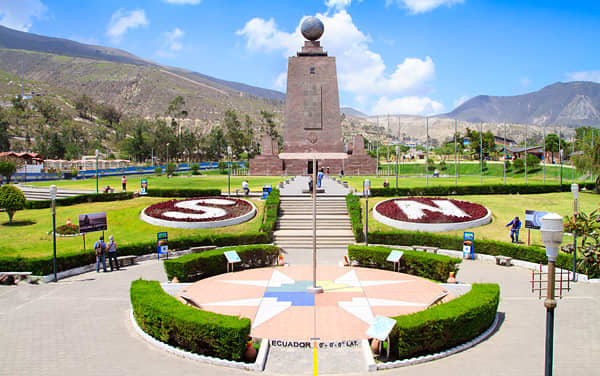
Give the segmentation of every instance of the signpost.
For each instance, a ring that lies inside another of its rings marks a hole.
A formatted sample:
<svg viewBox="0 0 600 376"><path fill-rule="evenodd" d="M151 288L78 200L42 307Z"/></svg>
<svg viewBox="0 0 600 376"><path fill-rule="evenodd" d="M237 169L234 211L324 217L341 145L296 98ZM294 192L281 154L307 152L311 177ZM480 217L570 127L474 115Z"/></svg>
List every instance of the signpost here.
<svg viewBox="0 0 600 376"><path fill-rule="evenodd" d="M464 232L463 235L463 259L465 258L469 258L474 259L474 248L475 242L474 237L474 232Z"/></svg>
<svg viewBox="0 0 600 376"><path fill-rule="evenodd" d="M233 272L235 262L236 263L240 263L241 259L235 250L231 251L228 251L224 252L224 256L226 257L227 261L227 272Z"/></svg>
<svg viewBox="0 0 600 376"><path fill-rule="evenodd" d="M386 359L389 359L390 348L389 335L391 331L396 323L394 319L378 315L368 329L366 333L367 337L375 338L381 341L387 341L388 342ZM379 352L381 351L382 342L380 342L379 347L380 345Z"/></svg>
<svg viewBox="0 0 600 376"><path fill-rule="evenodd" d="M394 264L394 271L398 271L399 273L399 262L403 254L403 251L393 250L392 250L388 256L386 260L386 261L393 262Z"/></svg>
<svg viewBox="0 0 600 376"><path fill-rule="evenodd" d="M166 254L166 258L168 259L168 232L158 232L157 235L157 260L159 260L161 254Z"/></svg>
<svg viewBox="0 0 600 376"><path fill-rule="evenodd" d="M528 229L528 247L530 244L530 230L532 229L537 230L541 230L542 219L545 215L549 214L548 212L529 210L525 210L525 228Z"/></svg>
<svg viewBox="0 0 600 376"><path fill-rule="evenodd" d="M140 195L146 195L147 193L148 183L147 179L142 179L141 182Z"/></svg>

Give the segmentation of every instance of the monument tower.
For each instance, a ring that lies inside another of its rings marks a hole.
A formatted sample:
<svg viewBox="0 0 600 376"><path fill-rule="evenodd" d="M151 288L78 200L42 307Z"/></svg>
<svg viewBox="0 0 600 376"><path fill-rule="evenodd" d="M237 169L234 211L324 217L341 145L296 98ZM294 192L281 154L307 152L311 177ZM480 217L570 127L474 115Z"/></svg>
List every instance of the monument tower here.
<svg viewBox="0 0 600 376"><path fill-rule="evenodd" d="M345 152L342 137L341 118L335 57L328 56L321 46L319 40L324 31L324 24L317 17L309 17L301 24L301 31L306 40L300 52L288 59L287 86L283 135L283 149L281 154L277 155L268 141L263 139L263 153L250 161L250 175L278 174L282 173L293 174L311 174L313 169L313 159L316 158L317 168L329 168L331 173L337 174L343 169L346 174L375 174L377 166L376 161L365 154L362 136L356 136L352 146ZM274 171L279 165L281 170Z"/></svg>

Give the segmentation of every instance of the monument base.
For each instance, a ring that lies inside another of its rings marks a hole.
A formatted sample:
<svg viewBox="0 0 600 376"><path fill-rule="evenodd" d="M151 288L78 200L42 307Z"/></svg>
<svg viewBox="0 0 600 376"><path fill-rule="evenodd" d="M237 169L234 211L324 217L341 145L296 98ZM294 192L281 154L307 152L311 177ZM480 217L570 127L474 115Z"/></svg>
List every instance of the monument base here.
<svg viewBox="0 0 600 376"><path fill-rule="evenodd" d="M249 161L249 174L252 176L276 176L284 174L284 162L276 156L271 156L257 155Z"/></svg>

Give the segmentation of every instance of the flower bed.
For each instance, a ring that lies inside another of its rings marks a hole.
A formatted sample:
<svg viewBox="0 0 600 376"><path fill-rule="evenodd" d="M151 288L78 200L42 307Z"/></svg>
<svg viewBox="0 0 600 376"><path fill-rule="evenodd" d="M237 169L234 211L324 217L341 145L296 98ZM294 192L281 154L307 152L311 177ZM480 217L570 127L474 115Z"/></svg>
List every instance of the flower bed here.
<svg viewBox="0 0 600 376"><path fill-rule="evenodd" d="M373 215L376 220L393 227L408 230L416 230L437 232L463 229L488 224L491 220L491 212L482 205L470 202L439 197L410 197L406 198L398 198L382 201L373 208Z"/></svg>
<svg viewBox="0 0 600 376"><path fill-rule="evenodd" d="M154 225L181 228L211 228L227 226L241 223L253 218L256 213L256 209L254 205L248 201L240 199L213 197L202 197L179 200L176 199L154 204L146 208L141 212L140 217L143 220Z"/></svg>

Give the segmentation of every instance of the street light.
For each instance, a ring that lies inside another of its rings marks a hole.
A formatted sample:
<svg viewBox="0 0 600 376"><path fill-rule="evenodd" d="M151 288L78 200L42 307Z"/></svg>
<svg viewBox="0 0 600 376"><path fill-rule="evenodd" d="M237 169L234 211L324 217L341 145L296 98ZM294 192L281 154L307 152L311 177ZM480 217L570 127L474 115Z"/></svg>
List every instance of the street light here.
<svg viewBox="0 0 600 376"><path fill-rule="evenodd" d="M228 197L230 197L230 181L231 171L232 155L232 151L231 146L227 146L227 152L229 157L228 176Z"/></svg>
<svg viewBox="0 0 600 376"><path fill-rule="evenodd" d="M50 185L49 191L51 196L52 204L52 215L53 237L53 266L54 282L57 282L57 277L56 254L56 215L55 202L57 190L57 185Z"/></svg>
<svg viewBox="0 0 600 376"><path fill-rule="evenodd" d="M96 191L97 195L99 193L98 182L98 164L99 150L97 149L95 150L96 164Z"/></svg>
<svg viewBox="0 0 600 376"><path fill-rule="evenodd" d="M166 160L167 165L169 161L169 147L170 143L166 143L167 151Z"/></svg>
<svg viewBox="0 0 600 376"><path fill-rule="evenodd" d="M369 179L365 179L363 183L363 194L366 199L366 205L365 220L366 224L365 239L365 245L368 246L368 224L369 212L368 201L370 190L370 181Z"/></svg>
<svg viewBox="0 0 600 376"><path fill-rule="evenodd" d="M574 226L573 235L573 273L572 282L577 280L576 274L577 246L577 228L578 227ZM578 215L578 201L579 187L577 183L571 184L571 191L574 197L574 204L573 208L574 212L574 222Z"/></svg>
<svg viewBox="0 0 600 376"><path fill-rule="evenodd" d="M554 310L557 304L555 298L555 263L558 253L558 249L562 243L563 233L563 220L561 216L555 213L549 213L542 218L541 233L543 242L546 248L546 254L548 258L547 296L543 304L547 310L546 319L545 362L545 376L552 376L553 354L553 340L554 318Z"/></svg>
<svg viewBox="0 0 600 376"><path fill-rule="evenodd" d="M399 166L399 145L396 145L396 156L397 160L396 173L396 188L398 188L398 184Z"/></svg>

